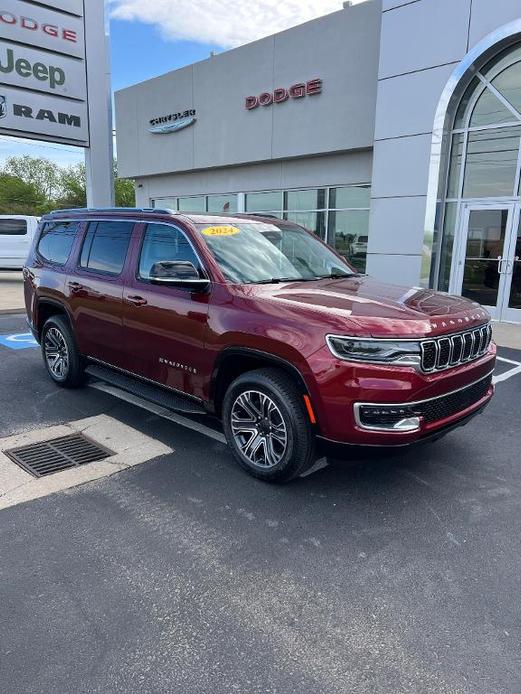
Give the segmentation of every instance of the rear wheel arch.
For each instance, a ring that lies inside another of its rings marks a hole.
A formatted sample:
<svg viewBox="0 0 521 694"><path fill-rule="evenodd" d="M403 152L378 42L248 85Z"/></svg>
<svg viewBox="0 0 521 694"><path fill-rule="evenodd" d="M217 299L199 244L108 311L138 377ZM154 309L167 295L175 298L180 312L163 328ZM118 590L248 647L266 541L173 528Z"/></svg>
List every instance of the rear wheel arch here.
<svg viewBox="0 0 521 694"><path fill-rule="evenodd" d="M42 331L46 321L51 317L59 315L65 318L68 322L72 331L73 328L72 320L66 307L59 302L52 299L43 298L38 300L37 304L36 325L35 325L39 339L41 339Z"/></svg>

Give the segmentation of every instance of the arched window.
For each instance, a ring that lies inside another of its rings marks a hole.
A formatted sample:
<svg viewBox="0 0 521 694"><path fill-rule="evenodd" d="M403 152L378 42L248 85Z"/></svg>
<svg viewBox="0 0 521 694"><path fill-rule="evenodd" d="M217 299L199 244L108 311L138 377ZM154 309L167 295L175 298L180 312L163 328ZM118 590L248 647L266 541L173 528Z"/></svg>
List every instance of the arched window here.
<svg viewBox="0 0 521 694"><path fill-rule="evenodd" d="M438 194L440 220L439 225L443 230L437 268L437 285L440 290L449 290L455 238L460 220L462 204L470 201L499 200L519 201L521 197L520 182L521 159L520 155L521 135L521 45L516 45L505 50L486 63L475 73L454 112L448 157L441 169L442 173Z"/></svg>

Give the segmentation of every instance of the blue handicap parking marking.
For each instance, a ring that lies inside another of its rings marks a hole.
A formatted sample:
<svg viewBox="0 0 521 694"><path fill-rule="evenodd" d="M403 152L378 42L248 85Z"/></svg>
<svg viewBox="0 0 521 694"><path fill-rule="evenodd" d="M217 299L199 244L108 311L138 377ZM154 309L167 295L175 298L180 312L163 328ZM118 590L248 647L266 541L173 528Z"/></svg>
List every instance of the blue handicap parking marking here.
<svg viewBox="0 0 521 694"><path fill-rule="evenodd" d="M0 335L0 344L12 350L19 350L33 348L37 348L38 344L31 333L25 333L21 334Z"/></svg>

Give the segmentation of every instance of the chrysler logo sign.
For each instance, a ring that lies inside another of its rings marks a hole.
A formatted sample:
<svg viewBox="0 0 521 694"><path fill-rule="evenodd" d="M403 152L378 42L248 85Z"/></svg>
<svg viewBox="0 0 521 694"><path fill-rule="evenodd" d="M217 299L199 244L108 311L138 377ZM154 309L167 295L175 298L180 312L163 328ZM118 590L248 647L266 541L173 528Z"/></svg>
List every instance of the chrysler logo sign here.
<svg viewBox="0 0 521 694"><path fill-rule="evenodd" d="M196 109L190 109L182 112L156 118L150 120L150 126L148 131L153 134L167 134L181 130L191 125L196 122Z"/></svg>
<svg viewBox="0 0 521 694"><path fill-rule="evenodd" d="M7 106L5 97L2 95L0 95L0 119L6 117L7 115Z"/></svg>

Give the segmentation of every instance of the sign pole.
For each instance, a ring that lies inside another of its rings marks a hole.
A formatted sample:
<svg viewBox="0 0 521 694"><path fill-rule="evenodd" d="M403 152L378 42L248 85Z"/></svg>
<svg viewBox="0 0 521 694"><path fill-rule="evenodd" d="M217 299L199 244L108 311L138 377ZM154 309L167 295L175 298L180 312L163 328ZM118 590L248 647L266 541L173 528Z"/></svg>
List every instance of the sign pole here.
<svg viewBox="0 0 521 694"><path fill-rule="evenodd" d="M88 104L90 128L90 147L85 149L85 156L87 187L87 207L114 207L113 142L113 128L111 86L111 73L109 51L109 27L105 12L105 0L89 0L84 3L86 47L88 74ZM106 27L100 43L99 26Z"/></svg>

